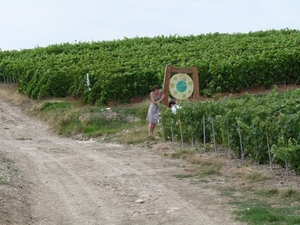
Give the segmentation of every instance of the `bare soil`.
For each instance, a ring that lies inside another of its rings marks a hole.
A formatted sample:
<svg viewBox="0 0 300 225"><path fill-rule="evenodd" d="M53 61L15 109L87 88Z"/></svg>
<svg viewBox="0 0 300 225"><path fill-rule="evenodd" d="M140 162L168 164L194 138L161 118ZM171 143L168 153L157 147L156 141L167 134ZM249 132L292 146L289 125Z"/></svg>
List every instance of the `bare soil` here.
<svg viewBox="0 0 300 225"><path fill-rule="evenodd" d="M122 225L143 224L238 224L231 215L232 209L214 188L204 188L200 185L191 185L188 180L180 180L171 175L182 173L186 164L185 160L163 158L156 149L146 143L136 146L128 146L111 143L105 143L95 140L81 141L59 137L49 131L48 127L42 122L25 114L20 107L13 106L6 102L0 101L0 146L2 157L2 167L0 171L1 176L5 178L0 186L0 224L26 224L58 224L62 225L73 224L87 225L100 224L118 224Z"/></svg>

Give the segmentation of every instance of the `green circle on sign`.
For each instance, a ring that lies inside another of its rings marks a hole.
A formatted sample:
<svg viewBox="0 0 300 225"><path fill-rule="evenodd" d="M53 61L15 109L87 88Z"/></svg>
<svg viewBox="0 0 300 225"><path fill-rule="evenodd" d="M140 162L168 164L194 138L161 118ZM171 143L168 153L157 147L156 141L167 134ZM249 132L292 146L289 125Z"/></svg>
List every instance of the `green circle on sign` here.
<svg viewBox="0 0 300 225"><path fill-rule="evenodd" d="M185 81L182 80L180 81L176 84L176 89L180 92L185 92L187 88L187 85Z"/></svg>

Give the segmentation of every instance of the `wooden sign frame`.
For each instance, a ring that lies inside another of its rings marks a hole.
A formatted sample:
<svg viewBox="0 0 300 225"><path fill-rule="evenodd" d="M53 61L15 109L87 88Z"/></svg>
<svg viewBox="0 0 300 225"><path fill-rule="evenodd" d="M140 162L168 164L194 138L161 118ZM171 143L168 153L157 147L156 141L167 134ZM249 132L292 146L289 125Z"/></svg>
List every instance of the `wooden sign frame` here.
<svg viewBox="0 0 300 225"><path fill-rule="evenodd" d="M168 103L169 89L170 81L172 74L177 73L181 73L192 74L192 77L194 85L194 90L191 98L193 99L191 100L198 100L200 99L199 90L199 83L198 72L196 67L186 68L182 68L174 67L170 65L167 65L165 71L163 86L163 93L165 94L166 98L163 99L162 103L166 106L168 107Z"/></svg>

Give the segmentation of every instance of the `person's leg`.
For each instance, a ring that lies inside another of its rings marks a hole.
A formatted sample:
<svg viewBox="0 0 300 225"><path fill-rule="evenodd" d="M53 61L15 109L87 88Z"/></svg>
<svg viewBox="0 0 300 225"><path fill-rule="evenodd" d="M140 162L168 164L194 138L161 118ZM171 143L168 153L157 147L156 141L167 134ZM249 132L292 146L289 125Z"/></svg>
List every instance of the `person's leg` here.
<svg viewBox="0 0 300 225"><path fill-rule="evenodd" d="M153 135L156 124L152 123L151 134L152 135Z"/></svg>
<svg viewBox="0 0 300 225"><path fill-rule="evenodd" d="M151 123L149 123L148 128L148 135L151 136L153 135L154 129L156 125L157 124Z"/></svg>
<svg viewBox="0 0 300 225"><path fill-rule="evenodd" d="M152 123L149 123L148 128L148 136L149 136L153 135L151 133L152 126Z"/></svg>

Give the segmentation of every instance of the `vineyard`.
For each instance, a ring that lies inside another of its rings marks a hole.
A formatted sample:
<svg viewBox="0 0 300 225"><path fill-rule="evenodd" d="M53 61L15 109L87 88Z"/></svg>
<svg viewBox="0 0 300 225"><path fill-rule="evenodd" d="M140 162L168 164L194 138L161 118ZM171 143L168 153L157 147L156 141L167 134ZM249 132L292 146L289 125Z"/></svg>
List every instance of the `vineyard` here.
<svg viewBox="0 0 300 225"><path fill-rule="evenodd" d="M177 67L197 67L199 78L199 84L200 94L209 97L217 93L231 92L238 92L246 88L260 87L269 88L275 84L294 84L299 81L300 73L300 31L287 29L252 32L245 34L223 34L217 33L183 37L177 36L139 37L128 39L87 43L68 43L51 45L45 48L39 47L17 51L0 51L0 81L6 83L17 83L20 92L34 99L39 99L47 97L64 97L69 96L90 104L106 104L112 101L125 102L134 97L148 95L152 85L157 84L162 84L166 65L171 65ZM300 106L300 90L281 93L274 91L265 96L255 96L249 95L239 98L231 98L198 102L182 102L182 109L174 116L168 109L163 115L163 134L166 139L178 140L194 144L199 141L205 147L206 143L213 143L215 151L220 145L228 149L228 155L234 154L240 156L242 161L246 156L258 163L270 163L270 167L276 162L299 173L300 165L300 118L298 113Z"/></svg>
<svg viewBox="0 0 300 225"><path fill-rule="evenodd" d="M269 163L271 169L274 163L278 163L286 168L286 173L292 168L298 175L300 171L300 89L277 92L275 87L268 95L252 95L248 94L240 98L232 97L223 99L198 102L195 103L187 101L181 103L181 107L175 115L168 108L163 115L163 134L165 139L170 139L174 141L188 142L196 146L202 145L206 148L217 151L219 147L228 149L228 158L233 154L240 157L242 162L246 157L259 164Z"/></svg>
<svg viewBox="0 0 300 225"><path fill-rule="evenodd" d="M0 51L0 81L7 82L14 82L19 84L19 91L32 98L42 98L50 96L62 97L70 96L92 104L98 103L105 104L111 101L125 102L136 96L143 96L148 94L152 85L157 84L162 84L166 65L172 65L176 67L197 67L200 81L199 87L202 95L210 96L217 92L238 92L245 88L260 86L268 88L275 83L295 83L299 77L300 57L300 31L286 29L282 30L275 30L252 32L245 34L226 34L216 33L182 37L178 36L138 37L130 39L85 43L73 43L55 44L44 48L39 47L17 51ZM90 86L87 86L86 77L89 73Z"/></svg>

